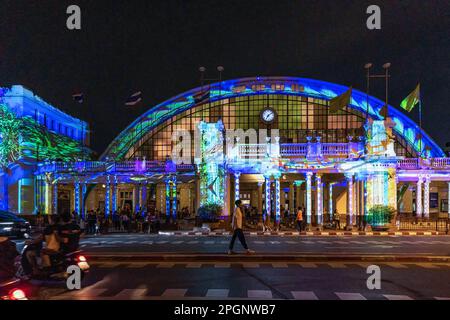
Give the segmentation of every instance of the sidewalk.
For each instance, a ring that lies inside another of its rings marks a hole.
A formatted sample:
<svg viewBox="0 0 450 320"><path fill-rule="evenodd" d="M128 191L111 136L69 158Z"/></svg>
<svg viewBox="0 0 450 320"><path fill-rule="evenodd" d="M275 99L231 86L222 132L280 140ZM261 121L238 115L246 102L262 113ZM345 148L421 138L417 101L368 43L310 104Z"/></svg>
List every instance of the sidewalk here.
<svg viewBox="0 0 450 320"><path fill-rule="evenodd" d="M269 232L255 231L244 231L244 234L251 236L427 236L440 235L438 236L448 235L444 232L432 231L402 231L388 232L366 231L316 231L306 232L284 231L273 231ZM211 236L218 236L231 235L231 233L227 231L212 231L208 232L196 231L160 231L159 234L164 235L200 236L198 235Z"/></svg>

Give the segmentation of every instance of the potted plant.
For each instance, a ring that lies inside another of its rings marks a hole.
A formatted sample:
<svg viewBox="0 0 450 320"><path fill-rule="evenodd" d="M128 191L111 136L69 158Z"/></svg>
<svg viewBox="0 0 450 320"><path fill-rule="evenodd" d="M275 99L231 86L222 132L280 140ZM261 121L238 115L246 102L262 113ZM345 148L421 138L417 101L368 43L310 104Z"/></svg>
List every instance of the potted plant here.
<svg viewBox="0 0 450 320"><path fill-rule="evenodd" d="M368 211L367 223L371 226L373 231L388 231L391 227L395 225L395 221L396 209L392 207L384 205L376 205L371 208Z"/></svg>
<svg viewBox="0 0 450 320"><path fill-rule="evenodd" d="M207 229L211 230L216 229L219 227L220 223L219 217L221 216L222 212L223 209L221 205L214 203L209 203L202 205L198 210L198 216L201 221L202 225L202 229Z"/></svg>

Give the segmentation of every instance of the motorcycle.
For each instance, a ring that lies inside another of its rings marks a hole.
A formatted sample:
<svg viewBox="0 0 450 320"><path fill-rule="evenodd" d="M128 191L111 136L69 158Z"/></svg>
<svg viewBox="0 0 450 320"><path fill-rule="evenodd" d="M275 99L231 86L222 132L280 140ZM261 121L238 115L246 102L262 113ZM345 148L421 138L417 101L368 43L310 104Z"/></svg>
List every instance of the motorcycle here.
<svg viewBox="0 0 450 320"><path fill-rule="evenodd" d="M27 257L27 253L37 249L32 245L24 245L20 256L16 257L15 266L17 271L16 276L21 279L36 280L48 280L65 281L69 275L67 272L68 267L75 265L79 267L81 274L81 280L83 280L85 274L89 272L90 267L85 256L84 256L80 250L67 253L56 252L47 252L46 249L42 249L42 253L49 255L50 261L50 267L41 270L41 274L37 276L32 273L33 269Z"/></svg>

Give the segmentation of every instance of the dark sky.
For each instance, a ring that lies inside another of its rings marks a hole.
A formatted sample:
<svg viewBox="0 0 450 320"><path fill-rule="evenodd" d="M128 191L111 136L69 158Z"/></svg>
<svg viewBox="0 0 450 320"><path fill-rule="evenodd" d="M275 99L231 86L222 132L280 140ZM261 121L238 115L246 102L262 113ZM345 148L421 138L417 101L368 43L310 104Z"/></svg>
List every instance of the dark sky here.
<svg viewBox="0 0 450 320"><path fill-rule="evenodd" d="M215 76L216 65L224 65L226 79L260 75L282 75L314 78L352 86L365 91L364 63L372 61L381 73L381 65L388 61L392 63L392 73L390 102L396 106L415 86L419 80L422 84L424 129L441 145L450 140L449 128L450 112L450 0L415 1L311 0L240 0L236 1L190 0L177 1L115 0L64 1L60 0L0 0L0 85L22 84L64 111L92 122L94 131L93 148L101 154L113 138L145 109L126 109L123 104L127 96L139 89L144 93L144 107L148 108L186 90L198 86L198 67L204 64L210 71L209 77ZM369 31L366 27L366 8L371 4L379 4L382 10L382 31ZM82 11L82 31L69 31L66 27L66 7L71 4L78 4ZM86 101L82 106L72 101L71 94L78 87L85 93ZM377 80L373 94L381 99L384 95L383 80ZM413 120L418 118L416 110L411 113Z"/></svg>

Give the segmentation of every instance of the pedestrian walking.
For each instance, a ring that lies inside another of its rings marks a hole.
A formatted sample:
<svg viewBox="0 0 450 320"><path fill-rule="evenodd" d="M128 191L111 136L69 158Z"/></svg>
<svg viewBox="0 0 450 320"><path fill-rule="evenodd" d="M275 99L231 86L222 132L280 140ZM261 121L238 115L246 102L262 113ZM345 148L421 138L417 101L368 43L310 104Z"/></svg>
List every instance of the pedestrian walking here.
<svg viewBox="0 0 450 320"><path fill-rule="evenodd" d="M301 207L298 207L297 216L296 218L297 222L297 228L299 231L299 232L303 231L303 211Z"/></svg>
<svg viewBox="0 0 450 320"><path fill-rule="evenodd" d="M237 199L235 203L236 207L233 215L232 222L233 234L229 247L228 254L234 254L233 248L235 243L236 237L238 237L247 254L251 254L255 252L254 251L249 249L246 242L244 234L242 228L242 220L243 216L242 209L242 201Z"/></svg>

